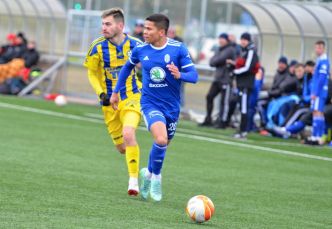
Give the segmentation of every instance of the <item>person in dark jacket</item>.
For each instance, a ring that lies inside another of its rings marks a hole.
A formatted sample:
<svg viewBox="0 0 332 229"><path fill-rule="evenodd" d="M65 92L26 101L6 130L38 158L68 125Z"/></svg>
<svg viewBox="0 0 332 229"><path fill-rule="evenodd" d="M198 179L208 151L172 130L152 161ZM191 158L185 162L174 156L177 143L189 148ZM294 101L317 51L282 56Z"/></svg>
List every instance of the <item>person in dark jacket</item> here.
<svg viewBox="0 0 332 229"><path fill-rule="evenodd" d="M295 77L296 77L295 74L295 67L298 63L298 61L293 59L293 60L290 61L289 68L289 72L290 76Z"/></svg>
<svg viewBox="0 0 332 229"><path fill-rule="evenodd" d="M218 121L217 122L217 127L224 128L226 127L229 107L229 99L231 91L231 80L232 82L231 73L231 68L227 65L226 60L228 59L235 60L236 51L233 45L229 42L228 34L224 33L219 35L219 43L220 47L215 53L215 54L210 60L210 66L216 67L215 75L213 83L212 83L206 98L207 102L207 114L203 123L199 124L204 126L208 126L212 125L212 118L213 102L216 96L221 92L221 101Z"/></svg>
<svg viewBox="0 0 332 229"><path fill-rule="evenodd" d="M25 66L26 68L30 68L38 63L39 58L39 54L37 50L36 49L36 45L34 41L29 41L27 45L27 49L24 53L22 57L23 58L25 62Z"/></svg>
<svg viewBox="0 0 332 229"><path fill-rule="evenodd" d="M287 78L291 78L290 77L288 69L288 61L286 57L282 56L281 58L280 56L278 63L278 67L275 75L273 81L271 88L268 91L269 97L272 98L276 98L281 96L285 88L285 82Z"/></svg>
<svg viewBox="0 0 332 229"><path fill-rule="evenodd" d="M254 87L255 77L256 74L260 68L258 56L256 52L255 45L251 41L251 35L246 32L241 35L240 43L242 48L240 57L237 58L236 62L231 60L227 60L227 62L234 65L235 69L233 72L236 78L236 83L238 90L238 102L240 103L241 113L241 120L239 132L234 135L235 138L245 139L247 135L248 108L250 95Z"/></svg>
<svg viewBox="0 0 332 229"><path fill-rule="evenodd" d="M9 45L1 56L0 60L0 64L2 64L7 63L16 58L22 58L22 56L26 49L26 45L25 45L23 40L22 37L16 36L12 39L14 39L10 45Z"/></svg>

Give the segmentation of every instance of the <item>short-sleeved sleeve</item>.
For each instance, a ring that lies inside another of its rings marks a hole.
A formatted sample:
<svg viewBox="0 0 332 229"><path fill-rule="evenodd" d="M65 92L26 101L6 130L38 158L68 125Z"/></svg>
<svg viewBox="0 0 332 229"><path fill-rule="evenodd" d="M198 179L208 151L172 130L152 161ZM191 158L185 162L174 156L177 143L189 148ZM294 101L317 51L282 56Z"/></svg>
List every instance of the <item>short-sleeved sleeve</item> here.
<svg viewBox="0 0 332 229"><path fill-rule="evenodd" d="M134 65L138 64L140 61L139 62L138 50L137 45L131 52L129 55L129 62Z"/></svg>
<svg viewBox="0 0 332 229"><path fill-rule="evenodd" d="M98 45L95 45L91 48L90 48L86 56L85 61L83 65L87 68L94 71L98 70L98 69L100 62L100 57L98 53Z"/></svg>
<svg viewBox="0 0 332 229"><path fill-rule="evenodd" d="M181 69L184 69L191 66L194 66L194 63L193 63L190 55L188 50L185 45L182 44L180 47L180 63Z"/></svg>
<svg viewBox="0 0 332 229"><path fill-rule="evenodd" d="M324 62L320 64L319 67L318 72L319 70L319 74L326 75L328 75L328 66L326 62L327 61L322 61Z"/></svg>

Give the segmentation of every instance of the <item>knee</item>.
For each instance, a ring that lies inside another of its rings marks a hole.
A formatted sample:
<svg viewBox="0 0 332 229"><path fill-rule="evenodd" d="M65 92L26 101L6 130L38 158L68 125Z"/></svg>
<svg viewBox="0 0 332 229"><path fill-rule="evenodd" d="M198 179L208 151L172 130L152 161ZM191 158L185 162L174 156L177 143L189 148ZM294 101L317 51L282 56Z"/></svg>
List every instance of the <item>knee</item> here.
<svg viewBox="0 0 332 229"><path fill-rule="evenodd" d="M135 143L136 139L135 138L135 129L133 128L125 128L123 131L123 135L124 141L126 145L133 145L131 144Z"/></svg>
<svg viewBox="0 0 332 229"><path fill-rule="evenodd" d="M157 136L155 139L155 143L159 145L167 145L168 144L168 140L167 136Z"/></svg>

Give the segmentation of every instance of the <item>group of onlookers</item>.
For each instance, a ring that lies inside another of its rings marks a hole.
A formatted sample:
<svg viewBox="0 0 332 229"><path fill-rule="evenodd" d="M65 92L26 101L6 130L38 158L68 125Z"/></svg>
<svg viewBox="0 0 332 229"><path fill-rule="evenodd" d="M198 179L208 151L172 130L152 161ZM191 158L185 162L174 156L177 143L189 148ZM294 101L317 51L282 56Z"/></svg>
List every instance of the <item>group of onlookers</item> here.
<svg viewBox="0 0 332 229"><path fill-rule="evenodd" d="M31 80L31 72L36 64L37 65L39 58L39 53L36 49L36 43L33 41L28 41L23 33L20 32L16 34L12 33L7 35L7 43L0 47L0 93L5 94L16 94L26 86Z"/></svg>
<svg viewBox="0 0 332 229"><path fill-rule="evenodd" d="M315 43L315 52L318 58L314 61L310 60L303 63L293 60L289 61L285 56L279 57L277 70L273 79L272 85L263 85L265 72L258 57L255 46L249 33L242 33L239 45L227 33L221 33L219 37L219 47L215 54L210 60L210 65L215 68L215 76L206 98L207 102L207 113L204 121L200 126L213 126L217 128L235 127L234 116L238 106L240 115L238 130L234 135L235 138L245 139L249 131L257 131L264 135L272 135L287 138L301 132L308 125L312 126L312 133L303 140L304 144L319 145L326 143L327 130L332 126L332 88L330 76L330 64L325 51L325 42L320 40ZM214 98L221 93L218 118L212 116ZM261 93L264 87L265 93Z"/></svg>

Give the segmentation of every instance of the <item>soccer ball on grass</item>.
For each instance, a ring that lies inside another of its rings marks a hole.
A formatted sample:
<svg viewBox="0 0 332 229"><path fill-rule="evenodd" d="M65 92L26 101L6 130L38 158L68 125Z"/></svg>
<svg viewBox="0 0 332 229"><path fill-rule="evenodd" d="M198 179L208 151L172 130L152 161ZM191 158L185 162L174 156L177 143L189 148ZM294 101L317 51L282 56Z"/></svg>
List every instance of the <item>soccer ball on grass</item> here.
<svg viewBox="0 0 332 229"><path fill-rule="evenodd" d="M202 223L207 221L210 220L213 215L215 210L214 205L210 198L207 197L203 195L198 195L193 197L189 200L187 204L186 211L187 215L194 221L198 223Z"/></svg>

